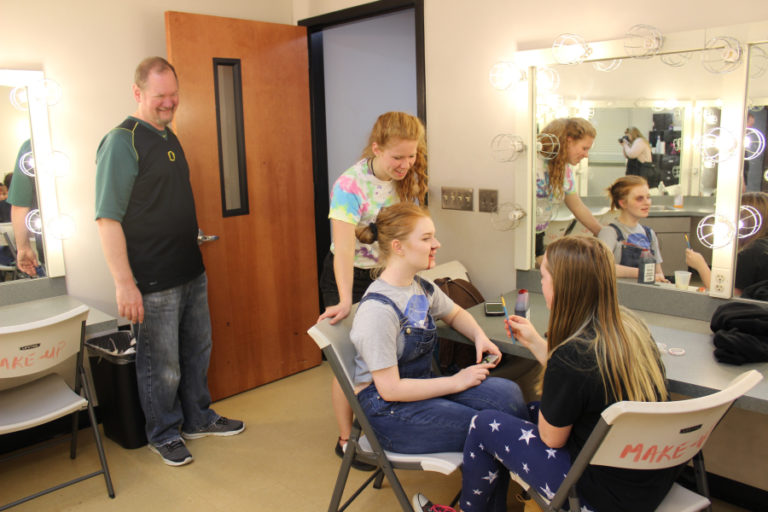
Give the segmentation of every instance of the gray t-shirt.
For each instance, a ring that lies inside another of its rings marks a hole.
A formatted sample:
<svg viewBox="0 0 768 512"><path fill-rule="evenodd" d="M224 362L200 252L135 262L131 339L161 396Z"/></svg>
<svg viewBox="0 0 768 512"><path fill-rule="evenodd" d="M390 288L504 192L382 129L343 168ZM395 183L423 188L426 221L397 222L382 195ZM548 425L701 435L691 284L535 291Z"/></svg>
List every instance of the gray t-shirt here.
<svg viewBox="0 0 768 512"><path fill-rule="evenodd" d="M389 305L376 300L368 300L359 306L354 319L350 337L356 349L354 382L355 386L373 381L371 372L396 366L399 358L404 351L404 337L401 333L401 325L396 311ZM414 280L410 285L402 287L391 285L378 278L367 289L366 294L374 292L383 294L393 301L408 320L407 326L427 327L427 312L431 313L435 320L447 315L454 309L454 302L435 285L432 295L428 298L419 284Z"/></svg>
<svg viewBox="0 0 768 512"><path fill-rule="evenodd" d="M598 238L606 243L609 249L613 252L616 263L620 264L622 252L622 244L618 242L617 234L614 228L610 226L604 226L598 234ZM619 227L625 240L640 246L634 239L629 237L632 235L641 235L641 240L647 240L646 233L644 227L639 223L634 227L630 227L616 220L611 223ZM663 260L659 249L658 240L655 233L651 228L651 244L655 257L656 263L661 264Z"/></svg>

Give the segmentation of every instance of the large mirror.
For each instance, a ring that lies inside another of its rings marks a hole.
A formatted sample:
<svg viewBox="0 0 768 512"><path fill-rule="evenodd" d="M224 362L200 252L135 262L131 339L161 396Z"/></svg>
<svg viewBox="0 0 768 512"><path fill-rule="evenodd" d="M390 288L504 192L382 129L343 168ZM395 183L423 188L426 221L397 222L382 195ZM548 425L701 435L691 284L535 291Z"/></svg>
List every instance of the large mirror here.
<svg viewBox="0 0 768 512"><path fill-rule="evenodd" d="M711 158L706 149L708 134L724 132L738 133L742 118L747 55L727 53L720 45L715 49L705 49L702 41L698 45L682 45L683 51L668 49L648 58L630 58L619 43L606 44L596 52L600 57L577 64L553 64L550 56L547 67L537 64L529 68L531 94L535 101L532 118L534 138L550 120L563 117L584 117L594 125L597 135L587 158L574 168L574 186L582 200L601 224L609 224L617 213L610 213L606 189L614 180L627 172L627 160L619 140L634 127L650 146L656 179L649 179L653 204L645 223L656 231L663 260L662 271L673 282L674 271L687 269L685 251L688 245L702 254L711 266L715 251L699 243L696 230L699 221L708 215L737 209L731 193L721 193L722 184L739 174L740 158L723 161ZM538 231L545 244L567 233L589 233L574 217L565 205L561 204L545 213L545 218L535 220L533 237ZM722 251L716 261L718 268L732 268L733 255ZM688 290L694 292L701 290L702 282L695 274ZM540 50L539 60L546 60L546 50ZM538 204L533 214L547 210ZM719 295L731 295L729 287ZM535 252L530 257L535 266ZM726 52L730 61L722 60ZM674 288L673 284L659 285Z"/></svg>
<svg viewBox="0 0 768 512"><path fill-rule="evenodd" d="M768 300L768 281L763 287L760 283L768 278L768 234L766 225L768 213L765 202L766 196L755 196L756 193L768 194L768 160L765 153L765 142L768 135L768 43L763 42L749 45L749 71L747 93L747 116L744 140L744 163L742 189L742 207L740 214L742 235L747 235L738 243L733 294L758 300ZM756 208L759 218L751 211L744 206L751 206ZM749 236L754 229L754 234Z"/></svg>
<svg viewBox="0 0 768 512"><path fill-rule="evenodd" d="M46 231L46 221L58 215L55 187L55 177L49 130L46 97L41 92L44 87L44 74L40 71L0 69L0 112L2 112L0 135L0 180L4 179L6 174L13 173L22 147L29 147L34 154L29 160L29 173L33 175L34 195L40 214L39 227L44 231L36 240L34 234L28 233L31 239L31 245L38 254L47 277L57 277L64 274L64 265L61 241L49 235ZM0 278L1 284L20 277L12 272L3 272ZM8 230L10 220L3 217L0 221L3 225L4 231ZM3 238L3 247L7 240L4 234L0 234ZM0 214L4 214L9 208L3 207ZM15 243L14 236L10 240Z"/></svg>

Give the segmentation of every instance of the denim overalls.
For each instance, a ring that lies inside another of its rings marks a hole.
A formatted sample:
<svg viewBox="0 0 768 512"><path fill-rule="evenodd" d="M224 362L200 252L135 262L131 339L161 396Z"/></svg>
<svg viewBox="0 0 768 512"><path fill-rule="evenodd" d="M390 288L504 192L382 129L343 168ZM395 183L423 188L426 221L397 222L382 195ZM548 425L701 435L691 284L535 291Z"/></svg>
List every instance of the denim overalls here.
<svg viewBox="0 0 768 512"><path fill-rule="evenodd" d="M624 266L638 268L643 249L644 250L649 250L655 259L655 253L653 249L652 238L652 229L646 226L640 225L644 228L648 243L648 248L633 242L633 240L625 240L624 236L620 228L616 225L612 223L608 225L615 230L617 235L617 242L622 245L621 256L621 260L619 264ZM641 236L643 235L633 234L630 239L634 236Z"/></svg>
<svg viewBox="0 0 768 512"><path fill-rule="evenodd" d="M526 414L525 405L520 388L513 382L502 378L488 377L479 385L451 395L409 402L389 402L381 398L373 382L359 393L358 398L382 445L385 449L402 453L424 453L462 450L471 418L481 409L495 409L514 414ZM404 349L398 360L399 378L418 379L432 378L432 363L433 351L437 338L435 322L431 314L427 312L426 327L420 328L408 324L409 320L388 296L378 293L368 293L361 300L361 305L368 300L375 300L391 306L398 316L404 338ZM415 279L429 298L434 292L434 286L416 275Z"/></svg>

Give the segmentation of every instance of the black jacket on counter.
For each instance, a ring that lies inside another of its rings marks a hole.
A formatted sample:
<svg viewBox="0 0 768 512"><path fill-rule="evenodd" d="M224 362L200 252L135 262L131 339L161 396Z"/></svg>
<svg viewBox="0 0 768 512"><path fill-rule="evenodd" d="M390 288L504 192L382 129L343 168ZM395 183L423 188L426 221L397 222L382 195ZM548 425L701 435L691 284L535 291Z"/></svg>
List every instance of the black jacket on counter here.
<svg viewBox="0 0 768 512"><path fill-rule="evenodd" d="M714 334L715 356L719 362L737 365L768 361L768 308L761 305L732 301L718 307L712 317L710 327Z"/></svg>

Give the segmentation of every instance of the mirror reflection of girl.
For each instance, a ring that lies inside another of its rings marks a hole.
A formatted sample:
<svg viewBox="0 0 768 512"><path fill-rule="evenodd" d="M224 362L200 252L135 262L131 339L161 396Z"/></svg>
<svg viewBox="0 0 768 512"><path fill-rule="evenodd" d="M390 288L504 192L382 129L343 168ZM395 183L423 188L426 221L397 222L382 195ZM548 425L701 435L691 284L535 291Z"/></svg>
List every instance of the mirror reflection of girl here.
<svg viewBox="0 0 768 512"><path fill-rule="evenodd" d="M347 316L353 303L357 303L372 281L371 270L378 265L378 245L362 243L356 239L355 230L374 221L381 208L401 201L424 203L427 187L427 156L424 126L418 118L403 112L387 112L378 117L372 129L362 158L337 179L332 189L329 214L332 230L332 246L324 261L319 283L325 309L318 319L329 318L333 325ZM332 402L339 433L334 449L339 457L343 456L343 450L352 428L353 414L335 377L332 383ZM353 467L362 470L374 470L375 466L354 460Z"/></svg>
<svg viewBox="0 0 768 512"><path fill-rule="evenodd" d="M737 255L734 288L734 295L768 301L768 196L765 192L747 192L741 196L741 204L754 207L761 214L762 222L760 227L752 236L738 239L739 251ZM701 254L691 249L686 249L686 263L698 272L705 287L710 288L711 274L709 265ZM761 289L752 288L756 286Z"/></svg>
<svg viewBox="0 0 768 512"><path fill-rule="evenodd" d="M664 401L669 399L661 356L646 325L630 311L619 306L613 257L602 242L592 237L566 236L548 245L541 267L542 293L550 313L546 340L525 317L512 315L507 320L510 331L545 368L541 401L530 404L526 415L515 417L495 411L482 411L472 422L464 448L461 506L464 512L506 511L504 500L507 492L499 492L499 476L512 471L541 493L554 494L597 423L603 410L617 401ZM655 510L673 484L680 469L675 467L662 470L630 470L589 465L577 485L583 511ZM454 509L431 504L422 494L413 497L415 511L448 511Z"/></svg>
<svg viewBox="0 0 768 512"><path fill-rule="evenodd" d="M553 213L564 203L578 221L596 236L602 227L582 201L576 191L574 172L572 166L578 165L583 159L587 158L596 136L596 129L586 119L573 117L557 119L549 123L541 130L541 134L550 134L559 141L559 148L555 157L547 161L537 169L536 180L536 195L545 220L537 223L536 255L541 256L544 251L544 232ZM542 152L548 152L555 149L543 138Z"/></svg>
<svg viewBox="0 0 768 512"><path fill-rule="evenodd" d="M356 350L354 384L361 405L385 449L403 453L424 453L462 450L470 420L481 409L499 409L511 414L522 414L526 412L520 388L510 380L489 376L489 369L498 364L480 363L484 353L501 356L500 350L486 335L471 315L455 303L431 282L416 276L417 272L433 267L435 254L440 245L436 238L434 225L427 211L415 204L402 202L381 210L375 224L358 229L358 238L366 244L378 240L383 269L359 303L350 336ZM476 363L449 377L435 377L432 373L433 350L437 341L435 319L440 319L476 343Z"/></svg>
<svg viewBox="0 0 768 512"><path fill-rule="evenodd" d="M655 282L668 282L663 273L661 265L662 259L656 234L651 228L640 224L640 220L648 217L651 204L651 198L647 181L639 176L630 175L619 178L607 189L611 202L611 210L620 210L618 218L613 222L601 229L598 236L608 247L613 252L616 263L616 277L638 277L639 268L639 261L643 250L649 250L656 261L655 270Z"/></svg>
<svg viewBox="0 0 768 512"><path fill-rule="evenodd" d="M641 170L643 163L652 163L652 153L650 145L637 127L630 127L625 132L625 136L620 141L623 153L627 160L626 175L642 175Z"/></svg>

